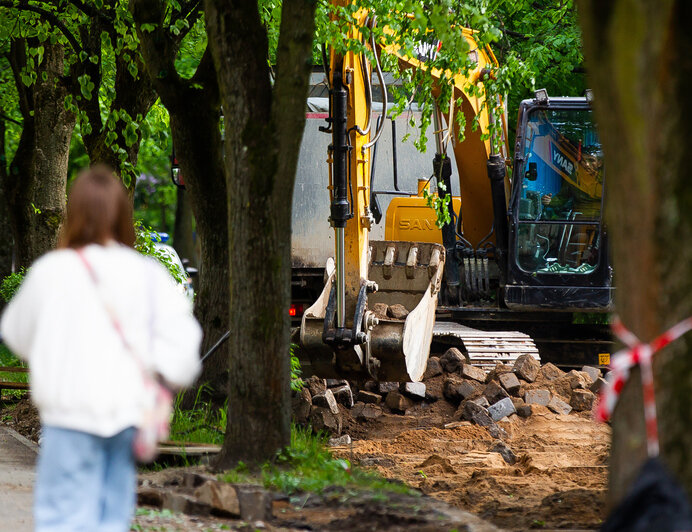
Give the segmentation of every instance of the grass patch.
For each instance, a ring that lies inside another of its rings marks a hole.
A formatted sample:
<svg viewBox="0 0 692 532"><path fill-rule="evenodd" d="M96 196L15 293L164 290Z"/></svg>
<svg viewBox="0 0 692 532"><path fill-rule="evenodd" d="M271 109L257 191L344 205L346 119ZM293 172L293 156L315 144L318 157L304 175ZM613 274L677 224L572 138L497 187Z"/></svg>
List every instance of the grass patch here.
<svg viewBox="0 0 692 532"><path fill-rule="evenodd" d="M28 373L21 372L8 372L0 371L0 382L17 383L28 383Z"/></svg>
<svg viewBox="0 0 692 532"><path fill-rule="evenodd" d="M0 366L7 367L26 367L26 364L16 357L4 344L0 343ZM28 383L29 379L28 373L24 372L10 372L0 371L0 382L21 383ZM1 393L6 400L9 397L16 399L23 397L27 392L24 390L19 390L3 389Z"/></svg>
<svg viewBox="0 0 692 532"><path fill-rule="evenodd" d="M176 397L170 429L170 439L174 441L183 441L187 443L200 443L222 445L226 426L227 414L227 404L220 408L213 407L211 403L199 400L205 388L200 386L192 409L184 410L180 407L183 396L182 391Z"/></svg>
<svg viewBox="0 0 692 532"><path fill-rule="evenodd" d="M0 366L11 367L17 367L24 366L21 360L16 357L7 347L4 343L0 343Z"/></svg>
<svg viewBox="0 0 692 532"><path fill-rule="evenodd" d="M327 448L327 436L322 434L314 435L311 429L292 425L290 446L277 453L275 460L263 464L258 473L252 474L246 465L241 463L234 469L224 474L221 479L230 483L260 482L265 488L277 490L290 495L299 492L321 492L326 488L335 486L365 491L413 494L419 494L404 484L391 482L377 474L354 467L345 459L335 458Z"/></svg>

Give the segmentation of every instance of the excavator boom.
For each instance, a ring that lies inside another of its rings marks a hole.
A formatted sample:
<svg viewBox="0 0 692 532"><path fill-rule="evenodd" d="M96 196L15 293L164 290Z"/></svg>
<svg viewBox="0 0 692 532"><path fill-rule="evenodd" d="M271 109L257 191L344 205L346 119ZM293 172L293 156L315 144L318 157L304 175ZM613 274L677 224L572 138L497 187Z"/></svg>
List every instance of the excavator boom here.
<svg viewBox="0 0 692 532"><path fill-rule="evenodd" d="M431 342L437 301L445 260L444 248L440 244L385 241L370 241L369 232L374 221L370 205L370 153L382 130L373 127L372 114L371 67L363 55L352 52L340 54L332 50L329 63L330 111L328 132L333 136L328 158L330 173L330 221L335 233L335 260L322 293L318 299L303 315L300 334L301 346L310 357L314 371L325 377L348 376L400 381L420 380L425 370ZM358 27L375 23L361 10L351 26L351 38L360 39Z"/></svg>

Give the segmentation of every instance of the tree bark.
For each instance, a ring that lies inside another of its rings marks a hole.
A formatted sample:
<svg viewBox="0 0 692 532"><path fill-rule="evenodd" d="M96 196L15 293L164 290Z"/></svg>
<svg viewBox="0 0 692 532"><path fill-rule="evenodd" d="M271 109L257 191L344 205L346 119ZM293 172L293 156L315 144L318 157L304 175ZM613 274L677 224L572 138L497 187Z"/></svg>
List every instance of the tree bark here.
<svg viewBox="0 0 692 532"><path fill-rule="evenodd" d="M20 106L23 117L23 128L18 148L6 175L4 184L7 194L13 230L17 267L28 267L39 256L56 246L59 232L64 216L67 169L70 141L76 118L63 106L67 90L62 79L64 68L64 51L61 45L44 44L44 60L37 69L38 79L30 88L23 85L20 74L26 59L25 41L19 40L12 43L11 62L16 84L20 97Z"/></svg>
<svg viewBox="0 0 692 532"><path fill-rule="evenodd" d="M151 32L139 32L144 60L152 82L169 113L173 142L186 186L185 195L189 197L195 219L200 248L199 282L195 300L195 314L205 332L201 352L206 353L229 328L228 241L226 183L224 173L222 140L219 128L220 110L217 82L210 53L206 52L194 76L188 80L180 79L174 64L179 44L165 25L163 19L165 11L160 0L131 0L130 7L138 27L145 23L156 24L156 29ZM221 403L227 398L229 341L225 343L205 361L198 385L205 384L212 397ZM194 387L184 396L183 407L192 407L196 393Z"/></svg>
<svg viewBox="0 0 692 532"><path fill-rule="evenodd" d="M142 133L137 129L138 140L128 146L123 132L128 123L120 117L116 120L114 130L118 135L111 145L107 140L110 129L104 126L102 118L102 100L97 96L102 80L102 66L100 58L98 65L86 60L75 65L73 69L73 89L76 97L80 92L79 86L75 81L79 75L88 74L96 86L90 100L84 100L79 104L86 114L92 128L91 132L81 134L91 164L106 164L120 175L122 161L128 161L134 169L137 163ZM115 56L115 75L114 88L115 96L108 110L120 112L125 111L131 119L140 122L146 116L157 97L149 76L143 71L144 67L138 59L137 53L126 61L124 53ZM112 33L111 22L101 18L93 18L90 25L79 28L84 50L91 56L101 57L101 34L105 32ZM128 69L128 62L135 62L139 72L137 78L132 77ZM134 177L127 185L132 197L136 183ZM118 152L119 148L124 150L124 157Z"/></svg>
<svg viewBox="0 0 692 532"><path fill-rule="evenodd" d="M173 245L181 258L188 258L190 266L197 267L197 261L194 246L193 221L193 215L191 203L189 197L186 193L185 189L178 188L176 192L176 199L175 222L173 234Z"/></svg>
<svg viewBox="0 0 692 532"><path fill-rule="evenodd" d="M692 237L692 183L689 179L688 155L692 147L692 103L689 96L692 85L692 36L688 30L692 21L692 5L683 0L648 2L641 0L616 0L609 2L581 0L579 4L587 69L594 92L594 104L607 162L606 214L610 232L617 292L617 309L625 324L643 341L648 341L668 327L692 313L692 248L687 244ZM655 358L654 369L662 457L685 487L692 494L692 411L688 405L692 392L692 338L688 337L677 341ZM610 483L610 503L615 504L625 494L646 455L642 399L639 376L636 371L625 388L613 417Z"/></svg>
<svg viewBox="0 0 692 532"><path fill-rule="evenodd" d="M309 75L315 4L305 0L288 0L283 3L279 45L277 52L277 77L273 91L270 83L267 36L261 23L256 2L206 0L205 10L209 43L214 59L225 118L225 170L228 187L228 210L230 294L230 327L234 337L230 345L228 420L224 444L216 465L226 469L239 461L260 462L270 458L290 441L289 386L289 333L291 201L300 140L302 136Z"/></svg>

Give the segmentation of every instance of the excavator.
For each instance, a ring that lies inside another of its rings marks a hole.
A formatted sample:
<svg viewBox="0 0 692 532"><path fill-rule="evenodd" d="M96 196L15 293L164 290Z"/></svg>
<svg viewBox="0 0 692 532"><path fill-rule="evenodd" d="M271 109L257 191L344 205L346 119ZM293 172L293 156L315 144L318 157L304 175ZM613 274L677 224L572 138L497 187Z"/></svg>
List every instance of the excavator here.
<svg viewBox="0 0 692 532"><path fill-rule="evenodd" d="M443 117L437 108L434 114L436 146L431 178L419 180L418 193L392 198L385 215L385 240L370 240L370 231L383 215L377 196L393 192L375 188L373 171L387 107L387 93L376 52L374 66L360 53L330 51L326 74L329 84L329 113L324 131L332 136L328 150L330 213L329 221L334 232L334 258L327 263L324 288L315 302L302 313L299 343L315 374L327 378L373 379L383 381L418 381L422 378L433 342L459 347L471 363L488 366L512 360L523 354L540 355L529 329L538 321L557 322L549 328L562 332L571 325L573 313L608 312L612 305L612 272L608 260L606 234L601 219L604 179L601 150L590 107L590 98L549 97L544 89L520 104L513 159L509 159L506 112L491 112L482 91L467 91L469 85L478 85L497 62L489 47L479 47L471 30L463 30L476 66L465 75L453 75L453 99L464 103ZM448 202L449 219L440 229L428 201L452 190L455 165L460 193ZM373 71L381 83L384 101L381 119L373 120ZM385 52L397 54L400 64L410 68L424 68L423 61L382 45ZM360 38L358 27L376 23L366 12L358 12L351 37ZM452 142L460 135L454 113L463 113L467 124L463 142ZM506 330L506 323L526 323L524 330ZM454 162L446 153L451 139ZM377 51L372 31L370 49ZM470 128L476 116L480 127ZM431 181L439 191L430 193ZM492 128L494 136L482 135Z"/></svg>

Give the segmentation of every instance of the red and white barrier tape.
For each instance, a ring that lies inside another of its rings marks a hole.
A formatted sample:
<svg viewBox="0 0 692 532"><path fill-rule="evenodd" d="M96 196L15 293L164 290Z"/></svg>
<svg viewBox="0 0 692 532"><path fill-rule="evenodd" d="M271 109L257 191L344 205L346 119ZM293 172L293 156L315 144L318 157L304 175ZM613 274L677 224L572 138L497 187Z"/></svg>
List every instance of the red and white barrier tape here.
<svg viewBox="0 0 692 532"><path fill-rule="evenodd" d="M632 367L638 364L641 371L647 438L647 447L649 456L656 456L659 452L657 421L653 381L652 362L653 354L692 329L692 318L687 319L675 325L648 344L644 344L616 318L612 326L614 334L628 347L614 354L611 358L611 371L607 377L606 384L602 389L600 399L595 414L596 419L603 422L609 419Z"/></svg>

